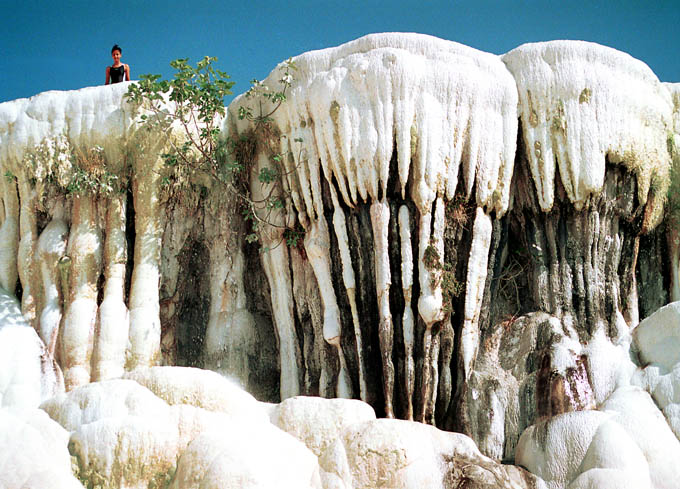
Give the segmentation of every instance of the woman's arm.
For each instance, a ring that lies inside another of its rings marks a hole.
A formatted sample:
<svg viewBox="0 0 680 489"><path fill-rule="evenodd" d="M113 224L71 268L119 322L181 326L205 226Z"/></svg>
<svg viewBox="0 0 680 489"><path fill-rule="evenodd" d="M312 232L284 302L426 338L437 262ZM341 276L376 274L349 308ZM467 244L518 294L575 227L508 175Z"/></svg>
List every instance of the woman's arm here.
<svg viewBox="0 0 680 489"><path fill-rule="evenodd" d="M105 85L108 85L110 81L110 68L111 67L107 66L106 71L106 78Z"/></svg>
<svg viewBox="0 0 680 489"><path fill-rule="evenodd" d="M130 68L128 64L125 64L126 81L130 81L131 77L130 76Z"/></svg>

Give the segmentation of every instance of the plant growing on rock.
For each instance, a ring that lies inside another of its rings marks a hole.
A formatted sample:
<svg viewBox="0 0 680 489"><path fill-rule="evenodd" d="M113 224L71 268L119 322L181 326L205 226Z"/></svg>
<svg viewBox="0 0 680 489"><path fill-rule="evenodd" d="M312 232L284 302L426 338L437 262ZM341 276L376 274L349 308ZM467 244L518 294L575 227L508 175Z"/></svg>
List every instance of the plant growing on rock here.
<svg viewBox="0 0 680 489"><path fill-rule="evenodd" d="M43 206L50 195L59 194L69 197L94 196L108 197L116 193L123 192L127 185L129 175L127 171L117 174L109 170L107 166L103 148L99 146L94 146L86 150L70 145L68 139L65 135L60 135L54 138L46 138L24 157L23 167L27 173L28 180L36 190L39 197L39 205Z"/></svg>
<svg viewBox="0 0 680 489"><path fill-rule="evenodd" d="M165 166L161 181L169 198L180 198L189 192L205 195L214 182L233 197L252 229L244 238L249 242L258 241L257 230L263 225L285 228L287 244L295 246L299 232L274 223L270 216L275 210L284 208L286 194L281 186L282 170L281 161L284 156L274 150L277 135L272 126L272 116L286 100L286 93L292 82L292 72L295 68L291 60L283 64L279 90L273 90L255 79L245 98L253 102L255 107L241 106L238 111L238 118L252 121L252 129L243 135L234 138L221 132L220 127L225 115L224 97L231 94L233 84L226 73L217 69L212 65L218 58L206 56L193 67L186 58L174 60L169 64L177 71L171 80L161 80L160 75L142 75L139 83L130 85L127 99L139 108L138 123L147 130L162 134L167 144L167 151L162 154ZM264 148L269 156L270 166L259 169L256 180L265 190L261 199L253 199L251 191L251 178L256 167L254 159L259 149Z"/></svg>

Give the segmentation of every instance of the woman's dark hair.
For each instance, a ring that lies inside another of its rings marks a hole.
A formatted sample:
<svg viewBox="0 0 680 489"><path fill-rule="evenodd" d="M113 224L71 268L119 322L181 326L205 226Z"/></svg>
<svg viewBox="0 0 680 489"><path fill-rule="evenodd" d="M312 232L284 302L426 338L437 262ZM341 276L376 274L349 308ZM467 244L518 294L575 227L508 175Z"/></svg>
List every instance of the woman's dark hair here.
<svg viewBox="0 0 680 489"><path fill-rule="evenodd" d="M115 44L114 45L111 50L111 54L112 53L117 50L118 51L122 54L122 49L119 45Z"/></svg>

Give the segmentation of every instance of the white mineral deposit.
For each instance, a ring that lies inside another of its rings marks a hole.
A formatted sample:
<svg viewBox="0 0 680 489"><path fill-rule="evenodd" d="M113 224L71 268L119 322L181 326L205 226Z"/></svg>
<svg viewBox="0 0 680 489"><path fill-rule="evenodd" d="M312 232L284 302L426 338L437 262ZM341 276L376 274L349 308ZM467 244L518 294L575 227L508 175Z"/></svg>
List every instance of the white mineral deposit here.
<svg viewBox="0 0 680 489"><path fill-rule="evenodd" d="M65 92L54 91L0 104L0 488L199 489L249 488L332 489L495 487L519 489L679 489L680 481L680 305L680 232L676 190L680 171L680 83L661 83L646 64L614 49L578 40L523 44L500 57L424 34L372 34L339 46L297 55L285 103L263 101L267 133L259 136L252 118L238 116L253 94L237 96L219 120L222 140L252 173L236 183L191 173L184 182L166 166L163 155L190 136L178 124L146 130L140 120L150 110L124 98L132 82ZM271 93L279 89L283 62L258 87ZM265 205L244 215L240 194ZM258 178L273 160L279 162L274 180ZM161 110L176 108L166 97Z"/></svg>

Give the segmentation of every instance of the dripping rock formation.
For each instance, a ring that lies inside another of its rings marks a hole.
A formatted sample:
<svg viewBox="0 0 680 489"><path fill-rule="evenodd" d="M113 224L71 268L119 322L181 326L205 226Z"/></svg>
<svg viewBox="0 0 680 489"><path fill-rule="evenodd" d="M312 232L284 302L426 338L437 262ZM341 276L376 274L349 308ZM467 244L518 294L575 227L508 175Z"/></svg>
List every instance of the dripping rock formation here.
<svg viewBox="0 0 680 489"><path fill-rule="evenodd" d="M249 186L254 199L272 191L256 179L273 152L281 155L283 204L266 219L299 231L301 238L288 247L283 228L258 226L260 248L245 239L249 229L236 198L211 180L196 179L183 186L162 177L168 138L139 126L140 109L124 98L130 83L40 94L0 105L0 487L200 488L415 488L492 487L568 489L605 488L680 489L680 301L680 177L680 84L662 83L644 63L613 49L586 42L558 41L523 45L500 57L422 34L375 34L335 47L294 57L297 69L285 103L272 113L270 144L246 148L254 174ZM244 94L228 105L221 133L237 141L254 129L238 112L248 99ZM275 87L281 75L278 67L261 85Z"/></svg>

